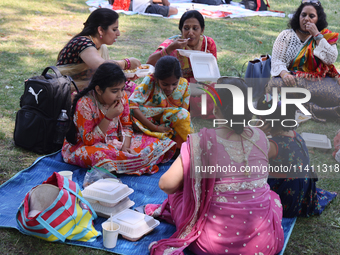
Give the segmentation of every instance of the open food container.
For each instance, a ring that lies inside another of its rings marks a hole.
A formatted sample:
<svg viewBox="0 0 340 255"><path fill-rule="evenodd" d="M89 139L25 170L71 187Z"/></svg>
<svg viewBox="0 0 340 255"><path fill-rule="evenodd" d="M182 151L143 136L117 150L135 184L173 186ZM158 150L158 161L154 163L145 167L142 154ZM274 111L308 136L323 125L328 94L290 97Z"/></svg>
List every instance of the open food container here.
<svg viewBox="0 0 340 255"><path fill-rule="evenodd" d="M299 125L300 124L303 123L309 120L310 118L311 120L311 116L307 115L305 115L301 112L300 111L296 111L295 115L295 119Z"/></svg>
<svg viewBox="0 0 340 255"><path fill-rule="evenodd" d="M328 139L326 135L317 134L311 133L301 133L301 137L305 140L306 146L309 148L314 148L327 149L331 149L332 147L330 139Z"/></svg>
<svg viewBox="0 0 340 255"><path fill-rule="evenodd" d="M137 70L136 74L139 78L146 77L146 76L154 73L155 69L155 67L149 64L143 64L137 68Z"/></svg>
<svg viewBox="0 0 340 255"><path fill-rule="evenodd" d="M136 69L129 69L123 70L124 73L126 78L132 78L136 75L137 71L137 67Z"/></svg>
<svg viewBox="0 0 340 255"><path fill-rule="evenodd" d="M113 207L122 200L124 199L135 191L124 184L105 179L101 179L88 186L82 191L83 197L87 200L92 204L97 202L102 205L108 207Z"/></svg>
<svg viewBox="0 0 340 255"><path fill-rule="evenodd" d="M139 78L146 77L146 76L151 74L154 73L155 69L154 66L153 66L149 64L142 64L142 65L135 69L133 69L123 70L124 74L125 74L126 78L133 78L135 75L139 77Z"/></svg>
<svg viewBox="0 0 340 255"><path fill-rule="evenodd" d="M108 218L112 215L110 214L115 215L129 208L135 204L133 201L132 201L127 197L121 201L113 207L107 207L100 204L95 201L94 203L89 201L92 207L97 214L97 215L106 218Z"/></svg>
<svg viewBox="0 0 340 255"><path fill-rule="evenodd" d="M194 76L195 79L199 82L217 82L218 78L220 78L220 73L219 68L217 64L217 61L213 54L200 51L186 50L176 50L178 51L180 55L188 57L190 60L191 65Z"/></svg>
<svg viewBox="0 0 340 255"><path fill-rule="evenodd" d="M143 236L150 232L160 224L160 222L152 217L130 209L127 209L117 214L112 217L112 221L120 225L119 233L126 239L132 241L137 241Z"/></svg>
<svg viewBox="0 0 340 255"><path fill-rule="evenodd" d="M181 49L177 49L178 53L183 56L190 58L190 55L194 53L197 54L205 53L204 52L196 50L189 50Z"/></svg>

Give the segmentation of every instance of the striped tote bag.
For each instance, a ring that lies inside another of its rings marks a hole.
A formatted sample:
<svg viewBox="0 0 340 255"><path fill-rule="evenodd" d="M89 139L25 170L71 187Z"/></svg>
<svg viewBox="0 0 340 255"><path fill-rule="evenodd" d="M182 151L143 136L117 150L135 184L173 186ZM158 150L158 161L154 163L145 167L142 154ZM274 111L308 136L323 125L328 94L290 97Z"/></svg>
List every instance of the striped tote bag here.
<svg viewBox="0 0 340 255"><path fill-rule="evenodd" d="M78 184L54 172L44 183L31 189L26 195L18 210L16 217L17 222L22 232L51 242L58 241L72 240L83 241L93 241L102 234L96 230L93 225L93 221L97 216L90 204L83 198Z"/></svg>

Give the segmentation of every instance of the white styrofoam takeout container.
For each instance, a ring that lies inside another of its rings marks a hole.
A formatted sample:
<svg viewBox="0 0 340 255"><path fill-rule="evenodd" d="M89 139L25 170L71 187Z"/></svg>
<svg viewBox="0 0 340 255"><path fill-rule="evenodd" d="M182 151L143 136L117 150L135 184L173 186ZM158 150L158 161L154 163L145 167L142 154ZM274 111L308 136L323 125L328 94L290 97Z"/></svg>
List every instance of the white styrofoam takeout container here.
<svg viewBox="0 0 340 255"><path fill-rule="evenodd" d="M209 53L195 53L190 55L190 60L194 76L195 79L200 82L210 81L211 82L217 82L218 78L220 78L220 74L216 59L213 54Z"/></svg>
<svg viewBox="0 0 340 255"><path fill-rule="evenodd" d="M124 74L126 78L132 78L136 75L137 69L133 72L132 71L134 70L128 70L130 69L126 70L123 70Z"/></svg>
<svg viewBox="0 0 340 255"><path fill-rule="evenodd" d="M154 73L155 69L155 67L149 64L143 64L140 66L149 67L146 69L142 69L138 67L133 73L132 70L123 70L124 74L125 74L126 78L132 78L136 75L140 78L146 77L146 76L151 74Z"/></svg>
<svg viewBox="0 0 340 255"><path fill-rule="evenodd" d="M332 147L330 139L325 135L311 133L307 133L303 132L302 134L301 132L301 136L305 141L307 147L312 148L331 149Z"/></svg>
<svg viewBox="0 0 340 255"><path fill-rule="evenodd" d="M142 69L139 67L138 66L136 74L139 78L146 77L148 75L153 74L155 71L155 67L153 65L147 64L142 64L141 66L145 67L149 67L146 69Z"/></svg>
<svg viewBox="0 0 340 255"><path fill-rule="evenodd" d="M177 49L178 53L183 56L190 58L190 55L194 53L197 54L204 53L204 52L196 50L189 50L181 49Z"/></svg>
<svg viewBox="0 0 340 255"><path fill-rule="evenodd" d="M106 218L108 218L112 215L110 214L115 215L129 208L135 204L133 201L132 201L127 197L121 201L113 207L107 207L100 204L95 201L95 203L93 203L89 201L92 207L97 214L97 215Z"/></svg>
<svg viewBox="0 0 340 255"><path fill-rule="evenodd" d="M178 49L179 54L183 56L188 57L190 60L191 65L194 77L198 82L217 82L218 78L220 78L220 74L218 64L217 66L217 61L213 54L200 51L190 50L186 50Z"/></svg>
<svg viewBox="0 0 340 255"><path fill-rule="evenodd" d="M98 201L101 205L109 207L113 207L122 200L134 192L135 191L127 186L127 185L109 180L101 179L88 186L82 191L83 197L91 203L94 203Z"/></svg>
<svg viewBox="0 0 340 255"><path fill-rule="evenodd" d="M127 209L117 214L112 217L112 221L120 225L119 235L120 234L126 239L132 241L137 241L143 236L150 232L160 224L160 222L152 217L130 209ZM110 221L110 219L107 220Z"/></svg>

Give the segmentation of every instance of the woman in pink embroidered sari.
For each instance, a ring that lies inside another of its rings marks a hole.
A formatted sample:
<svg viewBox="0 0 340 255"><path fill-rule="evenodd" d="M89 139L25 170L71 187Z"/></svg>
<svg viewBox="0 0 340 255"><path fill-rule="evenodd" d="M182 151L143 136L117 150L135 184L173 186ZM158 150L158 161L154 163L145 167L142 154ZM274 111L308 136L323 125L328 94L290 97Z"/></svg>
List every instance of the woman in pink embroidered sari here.
<svg viewBox="0 0 340 255"><path fill-rule="evenodd" d="M177 231L168 239L161 240L150 245L151 254L183 254L183 250L187 247L196 254L276 254L282 249L284 241L283 229L281 225L282 217L282 206L278 195L271 191L267 183L268 172L264 170L268 163L268 141L264 133L257 128L243 127L243 125L234 125L212 129L203 129L197 134L190 135L188 141L182 145L181 154L166 173L160 179L159 186L169 195L162 205L147 205L145 209L146 213L165 220L176 225ZM217 92L223 100L223 106L219 104L215 109L216 118L227 119L228 121L239 122L245 119L246 123L252 117L245 104L246 115L232 116L232 96L229 90L224 89ZM240 81L236 85L246 93L246 84Z"/></svg>

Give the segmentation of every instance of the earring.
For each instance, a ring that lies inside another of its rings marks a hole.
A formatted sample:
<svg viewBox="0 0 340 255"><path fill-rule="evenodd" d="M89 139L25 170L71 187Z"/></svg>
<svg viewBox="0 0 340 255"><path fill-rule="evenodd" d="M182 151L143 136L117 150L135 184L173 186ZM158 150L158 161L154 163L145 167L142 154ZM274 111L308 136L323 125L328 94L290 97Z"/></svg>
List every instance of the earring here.
<svg viewBox="0 0 340 255"><path fill-rule="evenodd" d="M100 35L100 39L102 39L102 35Z"/></svg>

